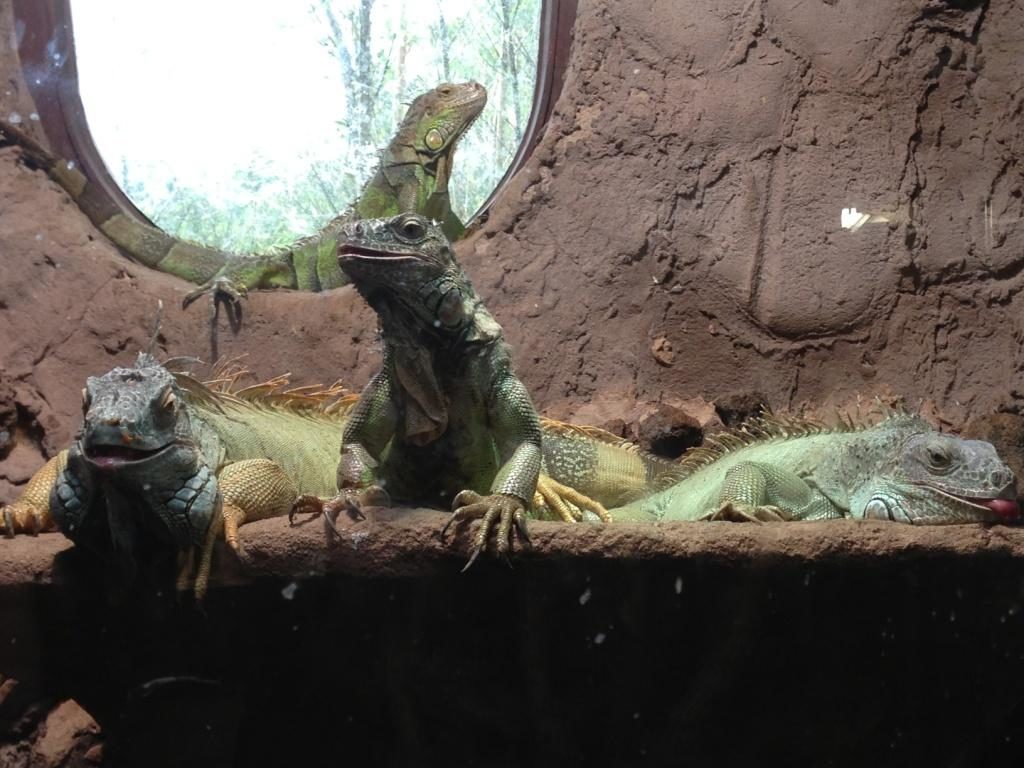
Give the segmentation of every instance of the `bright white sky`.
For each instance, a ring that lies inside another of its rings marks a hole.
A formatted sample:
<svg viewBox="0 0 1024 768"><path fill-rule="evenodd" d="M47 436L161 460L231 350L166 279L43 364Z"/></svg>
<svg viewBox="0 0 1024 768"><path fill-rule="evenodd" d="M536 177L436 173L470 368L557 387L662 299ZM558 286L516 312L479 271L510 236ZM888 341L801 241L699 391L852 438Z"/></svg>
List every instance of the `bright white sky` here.
<svg viewBox="0 0 1024 768"><path fill-rule="evenodd" d="M131 157L130 177L148 171L152 183L174 178L211 196L233 195L232 173L259 157L273 159L273 170L285 177L300 176L312 159L338 160L343 148L336 123L344 118L338 63L320 43L325 35L308 3L267 0L102 0L74 0L72 8L81 93L93 138L115 178L120 178L122 156ZM453 19L471 10L475 0L444 0L445 16ZM405 13L406 0L377 0L380 12ZM420 18L429 0L411 0L408 12ZM412 52L408 63L411 74L417 66L432 67Z"/></svg>

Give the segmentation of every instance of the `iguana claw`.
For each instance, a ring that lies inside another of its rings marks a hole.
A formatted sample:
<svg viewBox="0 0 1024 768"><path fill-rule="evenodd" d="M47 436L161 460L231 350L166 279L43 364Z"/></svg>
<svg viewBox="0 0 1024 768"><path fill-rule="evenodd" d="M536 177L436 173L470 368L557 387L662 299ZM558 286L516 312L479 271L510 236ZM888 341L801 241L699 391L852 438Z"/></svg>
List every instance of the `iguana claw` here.
<svg viewBox="0 0 1024 768"><path fill-rule="evenodd" d="M439 535L443 538L448 528L455 522L480 518L481 524L474 538L473 549L469 560L463 568L463 572L471 567L486 546L489 535L497 521L498 527L496 543L497 554L507 559L511 543L513 525L526 543L530 545L523 502L516 497L504 494L494 494L485 496L470 490L464 490L457 495L453 502L453 513L441 530Z"/></svg>
<svg viewBox="0 0 1024 768"><path fill-rule="evenodd" d="M386 491L378 486L370 486L363 489L346 489L333 498L325 500L313 495L301 495L296 499L288 513L289 523L293 525L295 516L303 513L313 518L322 515L328 529L339 538L341 534L336 525L337 517L344 511L352 521L357 521L365 519L362 506L390 506L390 500Z"/></svg>
<svg viewBox="0 0 1024 768"><path fill-rule="evenodd" d="M218 301L223 301L230 305L237 305L242 299L247 297L248 293L247 289L243 284L239 284L224 276L215 277L187 294L182 301L183 309L188 307L195 301L209 292L212 307L215 308Z"/></svg>
<svg viewBox="0 0 1024 768"><path fill-rule="evenodd" d="M612 517L604 506L597 501L569 486L565 485L542 473L538 479L534 500L534 506L539 507L545 506L554 511L562 521L570 523L581 522L584 518L583 510L589 511L598 517L602 521L607 523L612 521Z"/></svg>
<svg viewBox="0 0 1024 768"><path fill-rule="evenodd" d="M778 522L787 519L782 515L782 511L779 507L771 506L753 506L736 502L728 501L721 504L719 508L708 512L699 519L705 521L753 522L759 524L765 522Z"/></svg>
<svg viewBox="0 0 1024 768"><path fill-rule="evenodd" d="M2 525L0 529L5 537L11 538L20 533L26 533L34 536L39 534L45 527L45 523L40 512L33 507L19 502L1 507L2 514Z"/></svg>

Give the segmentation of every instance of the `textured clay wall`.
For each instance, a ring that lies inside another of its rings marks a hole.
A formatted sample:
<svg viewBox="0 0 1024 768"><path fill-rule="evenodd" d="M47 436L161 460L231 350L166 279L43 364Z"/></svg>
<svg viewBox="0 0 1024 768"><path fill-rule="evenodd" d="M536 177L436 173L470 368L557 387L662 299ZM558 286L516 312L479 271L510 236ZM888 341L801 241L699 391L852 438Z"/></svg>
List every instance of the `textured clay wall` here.
<svg viewBox="0 0 1024 768"><path fill-rule="evenodd" d="M1024 247L1021 156L1024 4L1010 0L943 2L936 0L756 0L664 2L582 0L568 77L557 110L536 153L501 196L483 228L459 248L464 264L512 342L520 372L542 410L597 423L637 418L636 402L713 400L739 392L761 392L775 408L821 407L877 394L897 394L954 427L996 411L1018 411ZM76 430L83 378L129 360L147 338L158 297L168 305L159 349L167 355L206 354L205 312L176 309L188 286L123 259L48 179L17 164L17 150L0 150L0 416L0 499L5 499ZM256 294L245 305L245 327L235 339L222 332L222 353L245 354L258 376L292 371L301 383L339 378L361 387L378 362L373 318L351 289L324 295ZM32 111L11 50L0 48L0 113ZM882 218L852 232L840 228L840 210L851 207ZM0 40L13 40L8 7L0 8Z"/></svg>

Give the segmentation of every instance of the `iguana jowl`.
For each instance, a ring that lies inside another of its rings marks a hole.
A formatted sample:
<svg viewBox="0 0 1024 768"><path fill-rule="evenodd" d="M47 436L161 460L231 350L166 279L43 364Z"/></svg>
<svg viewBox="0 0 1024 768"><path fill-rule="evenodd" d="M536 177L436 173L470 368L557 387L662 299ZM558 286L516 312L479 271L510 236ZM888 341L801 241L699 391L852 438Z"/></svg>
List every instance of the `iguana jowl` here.
<svg viewBox="0 0 1024 768"><path fill-rule="evenodd" d="M185 306L209 291L215 303L218 295L235 302L253 288L281 288L315 292L342 286L348 281L337 265L335 236L340 228L354 219L388 216L411 210L441 221L446 234L453 239L462 235L465 227L451 208L448 190L456 144L486 105L487 93L481 84L470 82L461 84L444 83L414 99L393 139L382 153L379 167L350 208L329 222L317 234L263 254L235 254L179 239L126 215L71 163L53 156L15 126L0 121L0 130L24 149L29 160L49 173L70 195L92 222L128 256L139 263L201 285L185 297Z"/></svg>
<svg viewBox="0 0 1024 768"><path fill-rule="evenodd" d="M392 501L433 506L453 504L453 520L482 517L470 564L484 548L491 528L498 526L497 548L500 554L507 553L513 524L525 536L526 511L536 491L543 461L541 423L523 383L515 376L500 326L486 309L462 271L439 224L412 213L391 218L354 222L344 229L338 252L339 264L378 315L384 348L383 368L363 390L345 428L337 477L339 494L324 507L319 499L303 499L298 506L307 512L325 509L330 517L353 503L380 498L384 490ZM607 519L603 509L596 505L589 507Z"/></svg>
<svg viewBox="0 0 1024 768"><path fill-rule="evenodd" d="M941 434L917 417L898 414L875 425L830 427L810 421L769 417L749 423L738 431L717 436L684 456L682 466L688 476L666 490L611 511L615 520L686 520L709 519L818 520L841 518L875 519L924 524L1015 521L1019 513L1014 475L989 443Z"/></svg>

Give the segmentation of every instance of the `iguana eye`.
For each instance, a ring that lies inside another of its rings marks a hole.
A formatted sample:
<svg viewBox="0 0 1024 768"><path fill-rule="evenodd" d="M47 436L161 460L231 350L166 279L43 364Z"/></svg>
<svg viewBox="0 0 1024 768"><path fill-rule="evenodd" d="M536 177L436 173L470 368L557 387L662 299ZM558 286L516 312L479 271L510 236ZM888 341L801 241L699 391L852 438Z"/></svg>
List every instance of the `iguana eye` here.
<svg viewBox="0 0 1024 768"><path fill-rule="evenodd" d="M421 239L425 234L425 227L418 219L412 218L408 218L399 223L399 232L402 237L412 240Z"/></svg>
<svg viewBox="0 0 1024 768"><path fill-rule="evenodd" d="M438 92L443 96L449 96L452 92L452 87L449 85L443 85L438 88Z"/></svg>
<svg viewBox="0 0 1024 768"><path fill-rule="evenodd" d="M427 147L432 150L438 150L443 146L444 142L443 137L438 129L432 129L425 135L425 142Z"/></svg>
<svg viewBox="0 0 1024 768"><path fill-rule="evenodd" d="M933 444L926 447L926 454L928 463L934 469L941 470L947 469L950 465L952 460L952 456L947 448L940 444Z"/></svg>

